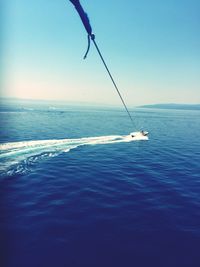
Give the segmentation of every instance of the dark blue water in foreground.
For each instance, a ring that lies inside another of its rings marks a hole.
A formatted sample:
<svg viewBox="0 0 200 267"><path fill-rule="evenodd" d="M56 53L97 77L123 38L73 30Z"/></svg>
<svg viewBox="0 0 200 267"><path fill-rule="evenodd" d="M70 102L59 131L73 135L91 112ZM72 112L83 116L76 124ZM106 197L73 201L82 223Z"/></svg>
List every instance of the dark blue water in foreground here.
<svg viewBox="0 0 200 267"><path fill-rule="evenodd" d="M1 157L2 164L0 182L0 239L1 259L0 266L7 267L58 267L130 266L193 267L200 266L200 111L137 109L134 114L136 125L150 132L149 141L121 142L112 143L99 141L83 145L83 137L98 137L114 135L126 135L132 130L125 112L121 110L69 107L30 106L14 108L1 109L1 143L29 141L24 147L16 148L9 146L5 156ZM76 139L76 142L61 144L53 141L68 138ZM50 140L36 146L34 140Z"/></svg>

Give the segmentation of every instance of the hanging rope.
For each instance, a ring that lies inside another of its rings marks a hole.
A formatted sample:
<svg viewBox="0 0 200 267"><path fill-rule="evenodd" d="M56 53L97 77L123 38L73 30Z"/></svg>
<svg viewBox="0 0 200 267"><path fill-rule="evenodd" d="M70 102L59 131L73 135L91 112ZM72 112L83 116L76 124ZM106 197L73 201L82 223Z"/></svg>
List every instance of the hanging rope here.
<svg viewBox="0 0 200 267"><path fill-rule="evenodd" d="M96 39L92 39L93 42L101 59L104 65L111 80L121 100L129 117L133 126L135 127L135 124L128 109L118 88L115 81L114 82L113 76L112 76L110 71L103 57L95 40Z"/></svg>
<svg viewBox="0 0 200 267"><path fill-rule="evenodd" d="M88 53L90 48L90 35L88 33L88 45L87 50L84 56L84 59L86 59Z"/></svg>

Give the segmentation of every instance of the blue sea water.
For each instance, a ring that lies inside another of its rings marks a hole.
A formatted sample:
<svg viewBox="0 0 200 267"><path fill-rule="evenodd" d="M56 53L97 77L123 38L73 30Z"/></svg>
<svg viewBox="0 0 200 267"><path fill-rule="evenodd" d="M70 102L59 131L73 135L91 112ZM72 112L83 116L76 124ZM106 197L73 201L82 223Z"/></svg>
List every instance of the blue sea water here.
<svg viewBox="0 0 200 267"><path fill-rule="evenodd" d="M55 106L28 103L17 106L2 106L0 114L1 125L0 142L1 153L0 200L0 239L1 259L0 266L7 267L83 267L106 266L147 267L200 267L200 111L136 109L131 111L138 129L149 130L149 140L128 142L125 137L133 130L125 112L116 108L95 108L59 105Z"/></svg>

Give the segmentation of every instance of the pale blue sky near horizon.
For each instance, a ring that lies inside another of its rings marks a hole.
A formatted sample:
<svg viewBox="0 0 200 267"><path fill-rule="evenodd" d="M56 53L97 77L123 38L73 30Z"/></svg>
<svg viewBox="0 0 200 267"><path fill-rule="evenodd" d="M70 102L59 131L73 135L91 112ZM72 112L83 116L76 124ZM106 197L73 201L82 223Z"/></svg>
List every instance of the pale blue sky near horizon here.
<svg viewBox="0 0 200 267"><path fill-rule="evenodd" d="M88 14L98 44L126 102L130 105L138 105L156 103L200 103L200 97L200 1L194 0L174 0L164 1L154 0L150 1L146 0L135 1L131 0L124 1L104 0L100 1L82 0L82 4ZM36 0L32 1L22 0L6 0L2 5L2 32L1 36L2 42L1 54L3 59L2 68L1 97L12 97L30 99L61 100L79 102L110 104L115 105L120 104L120 100L114 89L93 45L91 46L87 59L82 60L87 47L87 35L78 15L69 0Z"/></svg>

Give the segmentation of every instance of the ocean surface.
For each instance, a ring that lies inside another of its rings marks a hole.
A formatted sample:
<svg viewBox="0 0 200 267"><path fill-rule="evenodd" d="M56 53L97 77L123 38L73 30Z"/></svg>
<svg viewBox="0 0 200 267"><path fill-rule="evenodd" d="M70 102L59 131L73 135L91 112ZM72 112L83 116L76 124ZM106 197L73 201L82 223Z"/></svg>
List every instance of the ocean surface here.
<svg viewBox="0 0 200 267"><path fill-rule="evenodd" d="M110 267L114 266L131 267L200 267L200 111L184 110L138 109L131 110L136 126L133 130L125 111L119 108L100 108L23 102L22 104L1 105L0 114L1 129L0 136L0 244L1 256L0 267ZM133 141L128 138L128 133L141 129L149 131L149 140Z"/></svg>

